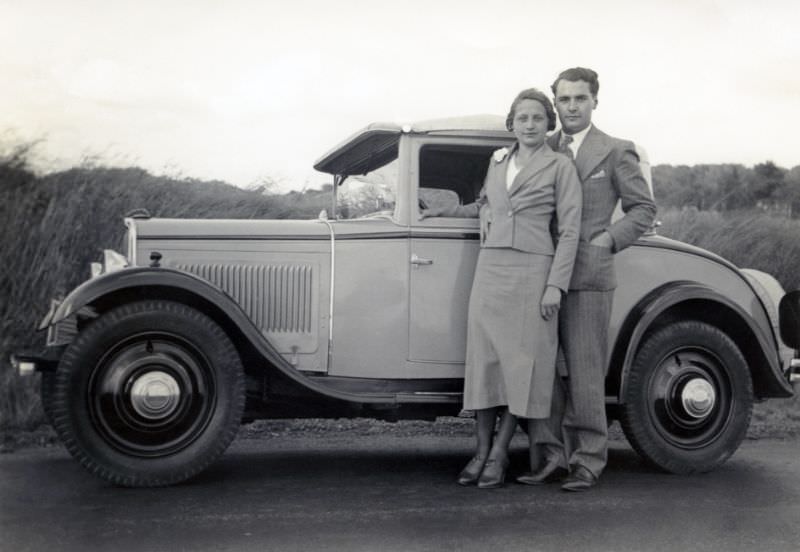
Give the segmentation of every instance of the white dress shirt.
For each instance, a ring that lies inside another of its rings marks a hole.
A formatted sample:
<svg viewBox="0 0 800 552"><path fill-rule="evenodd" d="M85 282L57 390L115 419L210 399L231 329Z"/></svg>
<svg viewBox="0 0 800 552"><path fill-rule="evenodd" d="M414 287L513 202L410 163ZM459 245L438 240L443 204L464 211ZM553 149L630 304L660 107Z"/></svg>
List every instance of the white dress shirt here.
<svg viewBox="0 0 800 552"><path fill-rule="evenodd" d="M591 123L586 128L574 134L569 135L574 140L567 146L572 150L573 158L576 158L579 149L587 134L592 127ZM562 128L561 132L563 136L566 134Z"/></svg>
<svg viewBox="0 0 800 552"><path fill-rule="evenodd" d="M507 169L506 178L506 185L508 190L511 187L515 178L520 171L520 167L517 166L517 156L516 151L509 161Z"/></svg>

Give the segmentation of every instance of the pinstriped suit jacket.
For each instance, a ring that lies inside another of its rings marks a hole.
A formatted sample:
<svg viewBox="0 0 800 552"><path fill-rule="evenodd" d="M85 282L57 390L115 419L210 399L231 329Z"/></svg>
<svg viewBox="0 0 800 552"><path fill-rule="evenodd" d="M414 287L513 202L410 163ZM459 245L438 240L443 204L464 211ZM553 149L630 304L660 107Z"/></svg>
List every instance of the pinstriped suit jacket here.
<svg viewBox="0 0 800 552"><path fill-rule="evenodd" d="M583 205L578 250L569 290L611 290L617 286L613 262L613 254L627 247L651 226L657 210L638 164L639 158L632 142L611 137L592 125L580 147L575 161L583 192ZM605 230L610 234L614 243L613 252L601 247L590 245L590 240ZM619 199L625 216L612 224L611 217ZM552 149L558 149L561 132L556 132L547 139Z"/></svg>

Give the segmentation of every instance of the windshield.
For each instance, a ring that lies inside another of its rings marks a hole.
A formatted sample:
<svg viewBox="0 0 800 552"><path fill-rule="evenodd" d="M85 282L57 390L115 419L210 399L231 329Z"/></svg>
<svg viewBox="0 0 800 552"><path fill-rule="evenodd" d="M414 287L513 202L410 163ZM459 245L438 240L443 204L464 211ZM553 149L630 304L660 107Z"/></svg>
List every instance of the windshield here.
<svg viewBox="0 0 800 552"><path fill-rule="evenodd" d="M337 195L337 219L349 219L380 216L390 217L394 215L396 202L398 178L398 162L396 156L392 161L374 170L362 175L354 175L346 177L339 188Z"/></svg>

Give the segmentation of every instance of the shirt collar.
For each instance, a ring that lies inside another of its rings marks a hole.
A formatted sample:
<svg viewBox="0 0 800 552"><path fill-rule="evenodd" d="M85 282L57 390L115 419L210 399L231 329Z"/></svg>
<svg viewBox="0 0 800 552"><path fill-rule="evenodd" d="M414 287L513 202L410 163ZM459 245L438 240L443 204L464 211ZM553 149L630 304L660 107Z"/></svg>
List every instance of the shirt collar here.
<svg viewBox="0 0 800 552"><path fill-rule="evenodd" d="M591 123L586 128L574 134L569 135L574 139L569 146L576 155L580 147L586 136L592 127ZM562 133L567 134L564 133L562 128Z"/></svg>

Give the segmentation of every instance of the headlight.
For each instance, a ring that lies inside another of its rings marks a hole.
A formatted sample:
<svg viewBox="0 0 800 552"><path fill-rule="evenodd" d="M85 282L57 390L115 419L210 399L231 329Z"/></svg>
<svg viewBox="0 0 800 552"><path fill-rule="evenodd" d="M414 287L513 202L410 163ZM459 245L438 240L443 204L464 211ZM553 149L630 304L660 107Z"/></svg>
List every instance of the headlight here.
<svg viewBox="0 0 800 552"><path fill-rule="evenodd" d="M103 251L103 263L95 262L91 263L90 265L91 279L104 274L117 271L129 266L128 259L124 256L112 250L107 249Z"/></svg>
<svg viewBox="0 0 800 552"><path fill-rule="evenodd" d="M104 256L103 267L103 273L108 273L123 269L128 266L128 261L126 257L112 250L107 249L103 251Z"/></svg>

